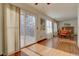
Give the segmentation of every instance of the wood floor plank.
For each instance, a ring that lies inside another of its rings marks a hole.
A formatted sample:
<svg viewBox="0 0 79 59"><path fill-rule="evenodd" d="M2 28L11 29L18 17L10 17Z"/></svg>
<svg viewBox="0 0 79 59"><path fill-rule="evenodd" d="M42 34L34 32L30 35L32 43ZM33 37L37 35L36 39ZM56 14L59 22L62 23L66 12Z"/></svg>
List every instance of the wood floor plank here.
<svg viewBox="0 0 79 59"><path fill-rule="evenodd" d="M66 52L77 55L79 55L79 49L77 45L76 46L76 41L74 41L67 39L55 38L54 39L46 40L43 41L38 43L39 44L43 45L47 47L53 48Z"/></svg>
<svg viewBox="0 0 79 59"><path fill-rule="evenodd" d="M53 38L55 39L46 40L36 43L25 48L21 49L22 52L29 56L76 56L74 55L78 56L79 54L79 49L76 44L76 42L66 39L62 39L62 40L58 38Z"/></svg>
<svg viewBox="0 0 79 59"><path fill-rule="evenodd" d="M23 52L30 56L39 56L39 55L30 50L26 48L25 48L21 50Z"/></svg>
<svg viewBox="0 0 79 59"><path fill-rule="evenodd" d="M75 54L72 54L59 50L52 48L47 47L39 44L35 44L27 48L31 49L36 52L44 56L73 56Z"/></svg>

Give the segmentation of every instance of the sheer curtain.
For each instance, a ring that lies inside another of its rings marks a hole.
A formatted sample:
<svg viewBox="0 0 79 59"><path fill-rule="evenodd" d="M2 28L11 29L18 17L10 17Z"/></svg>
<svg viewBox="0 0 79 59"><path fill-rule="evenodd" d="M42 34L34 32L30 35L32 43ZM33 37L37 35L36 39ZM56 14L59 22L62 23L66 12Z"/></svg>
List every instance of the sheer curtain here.
<svg viewBox="0 0 79 59"><path fill-rule="evenodd" d="M4 37L5 35L4 42L4 55L7 55L13 53L18 50L19 50L20 46L19 41L19 28L20 14L20 9L19 8L14 6L10 4L4 4Z"/></svg>

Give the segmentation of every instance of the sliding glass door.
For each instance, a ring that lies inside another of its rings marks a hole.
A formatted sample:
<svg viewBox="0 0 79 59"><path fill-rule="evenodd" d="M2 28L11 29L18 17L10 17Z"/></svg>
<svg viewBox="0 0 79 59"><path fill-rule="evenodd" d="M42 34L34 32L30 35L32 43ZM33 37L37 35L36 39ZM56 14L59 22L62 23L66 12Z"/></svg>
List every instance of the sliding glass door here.
<svg viewBox="0 0 79 59"><path fill-rule="evenodd" d="M28 45L35 42L36 40L36 34L35 30L36 32L35 20L35 16L31 15L27 15L26 18L26 32L25 37L26 35L26 42L25 40L26 44L27 45Z"/></svg>
<svg viewBox="0 0 79 59"><path fill-rule="evenodd" d="M36 16L29 14L24 11L20 11L23 13L21 13L20 24L20 36L21 48L31 44L35 42L36 40L36 31L35 33L36 29L36 25L35 24L36 20Z"/></svg>
<svg viewBox="0 0 79 59"><path fill-rule="evenodd" d="M53 25L51 21L50 20L46 20L46 34L48 39L51 39L53 36Z"/></svg>

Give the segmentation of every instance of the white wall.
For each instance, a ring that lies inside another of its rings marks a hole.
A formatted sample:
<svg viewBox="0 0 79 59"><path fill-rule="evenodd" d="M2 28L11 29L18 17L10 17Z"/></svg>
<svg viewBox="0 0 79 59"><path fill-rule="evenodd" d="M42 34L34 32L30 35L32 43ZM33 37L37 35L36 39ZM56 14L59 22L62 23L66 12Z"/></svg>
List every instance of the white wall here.
<svg viewBox="0 0 79 59"><path fill-rule="evenodd" d="M2 8L1 7L2 5L0 3L0 54L2 54Z"/></svg>
<svg viewBox="0 0 79 59"><path fill-rule="evenodd" d="M64 23L71 24L71 26L75 27L74 28L74 32L76 35L78 31L76 30L78 29L77 26L77 19L70 19L72 20L68 20L60 21L59 23L59 27L57 28L60 28L64 26Z"/></svg>

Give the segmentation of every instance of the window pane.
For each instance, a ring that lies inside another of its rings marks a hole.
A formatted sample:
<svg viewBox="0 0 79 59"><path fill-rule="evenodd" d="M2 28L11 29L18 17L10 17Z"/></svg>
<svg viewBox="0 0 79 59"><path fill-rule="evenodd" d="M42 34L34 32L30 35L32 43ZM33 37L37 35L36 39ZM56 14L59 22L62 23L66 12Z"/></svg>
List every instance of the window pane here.
<svg viewBox="0 0 79 59"><path fill-rule="evenodd" d="M46 32L48 33L52 33L52 22L47 20L46 23Z"/></svg>

